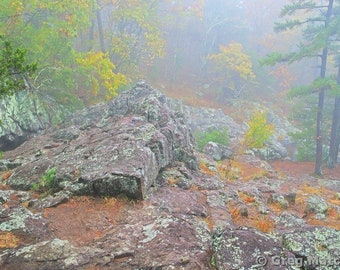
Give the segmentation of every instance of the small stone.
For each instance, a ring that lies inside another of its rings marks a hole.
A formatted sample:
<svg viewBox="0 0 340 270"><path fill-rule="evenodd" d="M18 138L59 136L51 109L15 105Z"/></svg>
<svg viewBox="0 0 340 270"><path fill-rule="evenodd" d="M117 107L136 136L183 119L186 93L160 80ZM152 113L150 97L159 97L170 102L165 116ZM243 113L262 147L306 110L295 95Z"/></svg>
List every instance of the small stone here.
<svg viewBox="0 0 340 270"><path fill-rule="evenodd" d="M340 192L337 192L335 197L336 197L337 200L340 200Z"/></svg>
<svg viewBox="0 0 340 270"><path fill-rule="evenodd" d="M314 217L316 220L326 220L326 215L321 213L316 214Z"/></svg>
<svg viewBox="0 0 340 270"><path fill-rule="evenodd" d="M296 196L297 194L294 192L290 193L289 193L285 195L284 194L284 198L288 201L289 204L295 204Z"/></svg>
<svg viewBox="0 0 340 270"><path fill-rule="evenodd" d="M320 214L324 214L328 209L328 205L327 203L322 197L314 195L310 195L308 199L307 204L305 211L305 213L311 213Z"/></svg>
<svg viewBox="0 0 340 270"><path fill-rule="evenodd" d="M261 204L258 208L258 212L261 214L268 214L270 211L266 206L262 205Z"/></svg>
<svg viewBox="0 0 340 270"><path fill-rule="evenodd" d="M243 206L245 207L241 207L239 210L240 215L243 217L248 217L248 211L247 207Z"/></svg>
<svg viewBox="0 0 340 270"><path fill-rule="evenodd" d="M186 264L190 262L190 260L189 256L186 256L181 258L181 262L182 264Z"/></svg>

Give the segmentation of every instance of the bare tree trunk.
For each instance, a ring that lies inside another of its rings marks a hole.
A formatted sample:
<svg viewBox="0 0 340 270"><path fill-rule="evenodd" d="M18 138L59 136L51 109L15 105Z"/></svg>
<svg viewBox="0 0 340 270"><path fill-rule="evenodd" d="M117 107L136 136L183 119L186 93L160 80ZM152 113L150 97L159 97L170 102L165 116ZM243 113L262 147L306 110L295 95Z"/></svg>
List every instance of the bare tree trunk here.
<svg viewBox="0 0 340 270"><path fill-rule="evenodd" d="M315 168L314 173L317 175L323 175L322 168L323 146L323 132L322 128L323 116L323 112L325 93L325 89L321 89L319 95L317 118L316 145L316 155ZM321 61L321 67L320 76L321 78L325 78L326 74L326 70L328 51L328 47L324 47L322 52ZM329 24L330 19L332 14L333 6L333 0L329 0L326 17L325 20L325 26L326 28Z"/></svg>
<svg viewBox="0 0 340 270"><path fill-rule="evenodd" d="M336 164L338 155L339 147L339 135L338 130L339 132L340 118L340 95L339 95L335 97L335 101L333 113L332 123L331 134L329 150L328 167L330 168L334 168L335 164ZM339 62L337 78L337 84L340 85L340 59L339 57Z"/></svg>
<svg viewBox="0 0 340 270"><path fill-rule="evenodd" d="M106 52L104 36L102 21L100 9L97 9L96 11L96 15L98 27L99 40L100 42L101 51L105 53Z"/></svg>

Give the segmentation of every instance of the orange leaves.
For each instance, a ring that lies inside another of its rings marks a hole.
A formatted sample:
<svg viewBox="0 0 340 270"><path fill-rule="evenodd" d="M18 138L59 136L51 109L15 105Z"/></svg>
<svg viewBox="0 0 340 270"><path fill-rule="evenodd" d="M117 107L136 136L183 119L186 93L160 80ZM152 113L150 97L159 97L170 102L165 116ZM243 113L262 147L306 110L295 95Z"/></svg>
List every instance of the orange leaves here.
<svg viewBox="0 0 340 270"><path fill-rule="evenodd" d="M287 64L280 64L269 73L274 76L279 82L280 87L284 90L291 89L292 85L293 82L296 81L297 78L289 69Z"/></svg>
<svg viewBox="0 0 340 270"><path fill-rule="evenodd" d="M1 180L5 181L6 180L12 175L12 170L10 170L3 172L1 175Z"/></svg>
<svg viewBox="0 0 340 270"><path fill-rule="evenodd" d="M203 19L204 15L204 10L203 12L205 1L206 0L186 1L174 1L170 0L172 1L167 1L171 6L171 10L172 12L180 14L182 16L194 16L200 19Z"/></svg>
<svg viewBox="0 0 340 270"><path fill-rule="evenodd" d="M19 239L11 232L0 232L0 249L7 248L14 248L18 246L19 244Z"/></svg>
<svg viewBox="0 0 340 270"><path fill-rule="evenodd" d="M255 197L252 195L250 195L246 193L242 192L238 192L238 196L247 204L256 202L255 201Z"/></svg>
<svg viewBox="0 0 340 270"><path fill-rule="evenodd" d="M266 216L265 216L258 218L255 223L255 226L253 226L263 232L267 233L271 232L274 228L275 226L275 222L273 220Z"/></svg>
<svg viewBox="0 0 340 270"><path fill-rule="evenodd" d="M216 171L215 173L212 169L211 170L205 162L201 161L200 162L200 171L205 174L210 175L216 175Z"/></svg>

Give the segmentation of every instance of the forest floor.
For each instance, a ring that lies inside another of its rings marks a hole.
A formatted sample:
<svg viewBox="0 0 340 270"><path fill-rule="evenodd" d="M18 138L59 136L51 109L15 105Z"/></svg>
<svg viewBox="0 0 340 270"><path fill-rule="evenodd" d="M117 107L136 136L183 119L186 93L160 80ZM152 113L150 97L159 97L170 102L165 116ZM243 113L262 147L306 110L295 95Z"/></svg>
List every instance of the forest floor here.
<svg viewBox="0 0 340 270"><path fill-rule="evenodd" d="M49 228L53 233L55 237L68 240L73 244L77 246L87 245L97 238L101 237L114 226L124 221L124 217L127 212L148 206L148 200L135 202L124 198L96 198L83 196L81 197L73 197L67 202L55 207L45 209L43 214L46 219ZM333 169L324 168L324 176L321 178L316 178L312 175L314 164L310 162L273 161L270 164L273 170L269 174L275 174L275 177L269 176L269 181L276 181L276 179L285 179L290 181L284 181L281 185L280 191L288 193L293 191L297 193L296 204L290 207L286 210L276 206L275 204L268 204L273 214L277 215L284 211L288 211L294 215L305 219L308 224L328 227L340 229L339 214L334 210L330 209L326 220L315 220L312 214L307 216L304 212L305 206L305 199L312 194L319 195L336 205L340 206L340 201L335 198L335 192L327 184L328 180L339 179L340 173L340 165ZM259 220L256 208L251 206L252 201L251 197L243 197L243 199L248 205L249 216L246 218L242 218L230 208L229 210L236 225L255 227L265 232L268 232L274 229L274 220L270 214L263 220ZM260 169L239 160L237 167L242 166L242 177L238 180L234 180L230 185L252 185L251 181L255 181ZM213 221L206 220L208 223Z"/></svg>

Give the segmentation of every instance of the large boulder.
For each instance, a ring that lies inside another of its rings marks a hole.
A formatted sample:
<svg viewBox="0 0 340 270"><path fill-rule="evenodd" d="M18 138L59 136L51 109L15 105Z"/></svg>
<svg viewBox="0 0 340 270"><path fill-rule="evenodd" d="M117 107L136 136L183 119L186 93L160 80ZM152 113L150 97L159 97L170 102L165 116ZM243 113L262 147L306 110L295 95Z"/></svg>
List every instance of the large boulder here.
<svg viewBox="0 0 340 270"><path fill-rule="evenodd" d="M180 107L175 112L170 106L171 101L162 94L144 83L139 83L131 90L122 94L107 104L99 104L81 111L74 115L63 124L62 128L50 133L38 136L29 140L14 150L5 153L3 165L16 163L16 167L7 181L13 188L27 190L35 183L39 183L44 175L52 169L56 172L53 180L58 186L75 194L107 196L123 194L136 199L142 199L146 197L152 187L157 186L156 179L159 171L175 161L183 162L190 169L195 170L199 167L194 153L192 136Z"/></svg>

